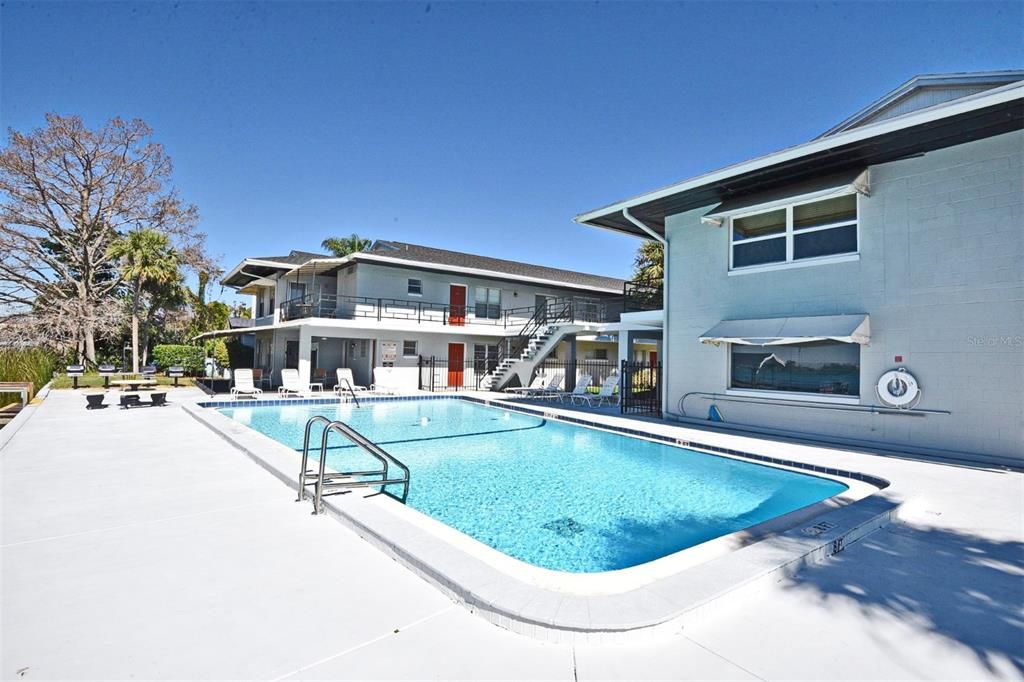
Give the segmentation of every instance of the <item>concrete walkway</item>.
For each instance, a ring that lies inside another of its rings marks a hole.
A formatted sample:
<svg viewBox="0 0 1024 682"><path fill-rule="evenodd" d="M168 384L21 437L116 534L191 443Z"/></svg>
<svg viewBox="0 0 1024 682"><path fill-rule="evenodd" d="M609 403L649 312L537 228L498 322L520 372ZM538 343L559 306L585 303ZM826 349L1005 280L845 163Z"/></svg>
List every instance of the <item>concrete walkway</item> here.
<svg viewBox="0 0 1024 682"><path fill-rule="evenodd" d="M542 643L499 629L470 614L330 518L309 516L309 506L293 503L293 492L175 406L86 412L82 395L60 390L33 409L1 453L2 487L0 670L3 679L674 679L1020 679L1024 673L1024 476L865 456L865 469L927 481L909 507L908 522L872 536L830 560L749 598L742 608L715 613L683 634L640 645L568 647ZM192 391L171 391L169 400L180 402Z"/></svg>

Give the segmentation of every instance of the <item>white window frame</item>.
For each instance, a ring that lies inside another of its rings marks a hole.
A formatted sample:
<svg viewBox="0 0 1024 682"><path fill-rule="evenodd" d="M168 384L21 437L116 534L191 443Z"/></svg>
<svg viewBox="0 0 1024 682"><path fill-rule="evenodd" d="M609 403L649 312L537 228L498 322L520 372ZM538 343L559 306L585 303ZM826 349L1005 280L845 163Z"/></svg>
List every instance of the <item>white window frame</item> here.
<svg viewBox="0 0 1024 682"><path fill-rule="evenodd" d="M859 260L861 245L861 194L854 189L834 195L803 200L796 200L783 206L762 205L729 216L728 243L728 275L735 275L854 261ZM857 250L852 252L794 260L794 236L852 225L856 226ZM852 221L842 221L798 230L794 230L793 215L795 207L849 195L854 195L856 199L856 218ZM781 261L745 266L734 266L734 246L781 238L785 239L785 260ZM784 232L738 240L733 239L735 220L755 215L780 210L785 209L786 226Z"/></svg>
<svg viewBox="0 0 1024 682"><path fill-rule="evenodd" d="M726 373L725 377L726 383L725 394L740 397L769 398L783 403L796 401L801 402L814 402L840 404L857 405L861 404L861 396L846 396L790 391L731 388L732 372L732 343L725 343L726 355ZM861 384L863 384L863 364L858 368L861 372ZM859 359L862 360L863 347Z"/></svg>
<svg viewBox="0 0 1024 682"><path fill-rule="evenodd" d="M422 297L423 295L423 280L420 278L407 278L407 296ZM408 290L412 287L412 282L418 282L420 291L417 293Z"/></svg>
<svg viewBox="0 0 1024 682"><path fill-rule="evenodd" d="M419 353L418 340L410 340L402 339L402 358L413 357L418 357ZM406 344L412 343L415 351L411 354L406 353Z"/></svg>

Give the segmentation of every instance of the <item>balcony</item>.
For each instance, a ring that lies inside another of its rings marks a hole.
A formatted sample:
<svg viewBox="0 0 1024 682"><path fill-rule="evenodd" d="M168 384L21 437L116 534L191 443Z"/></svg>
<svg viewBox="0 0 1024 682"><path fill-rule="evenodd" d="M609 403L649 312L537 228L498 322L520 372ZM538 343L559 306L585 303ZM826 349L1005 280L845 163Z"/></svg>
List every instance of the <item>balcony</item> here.
<svg viewBox="0 0 1024 682"><path fill-rule="evenodd" d="M413 300L322 294L318 296L308 295L288 300L280 305L280 322L312 318L346 320L396 320L421 324L435 324L452 326L479 325L517 330L538 314L537 306L531 306L494 310L495 306L489 307L487 315L476 315L477 307L473 305L462 306ZM565 298L550 300L548 308L569 306L575 322L598 323L617 320L620 307L616 302L596 302L589 300Z"/></svg>
<svg viewBox="0 0 1024 682"><path fill-rule="evenodd" d="M663 309L663 287L661 281L629 281L624 284L622 303L623 302L623 313L639 312L659 310Z"/></svg>

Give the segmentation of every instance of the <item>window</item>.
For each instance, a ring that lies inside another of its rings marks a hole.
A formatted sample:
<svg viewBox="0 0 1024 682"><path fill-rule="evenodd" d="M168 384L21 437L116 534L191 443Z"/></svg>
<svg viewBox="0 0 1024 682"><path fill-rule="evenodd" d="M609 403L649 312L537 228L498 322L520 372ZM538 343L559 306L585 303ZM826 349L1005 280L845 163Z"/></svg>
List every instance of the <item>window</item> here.
<svg viewBox="0 0 1024 682"><path fill-rule="evenodd" d="M604 361L608 360L608 350L605 348L599 348L594 350L594 359L599 360L604 360Z"/></svg>
<svg viewBox="0 0 1024 682"><path fill-rule="evenodd" d="M837 197L779 208L750 215L731 218L731 269L735 269L761 265L797 262L803 260L858 252L857 219L857 194L846 194Z"/></svg>
<svg viewBox="0 0 1024 682"><path fill-rule="evenodd" d="M860 348L859 344L828 341L762 347L730 343L731 366L730 371L730 388L739 389L834 395L855 397L859 396L860 360Z"/></svg>
<svg viewBox="0 0 1024 682"><path fill-rule="evenodd" d="M306 294L306 284L304 283L291 282L289 285L289 299L293 301L304 298Z"/></svg>
<svg viewBox="0 0 1024 682"><path fill-rule="evenodd" d="M403 357L418 357L418 342L414 340L403 340L403 352L402 350Z"/></svg>
<svg viewBox="0 0 1024 682"><path fill-rule="evenodd" d="M478 318L499 319L501 310L500 302L501 290L497 288L493 288L477 287L475 291L475 316Z"/></svg>
<svg viewBox="0 0 1024 682"><path fill-rule="evenodd" d="M473 357L475 370L479 372L485 372L492 369L497 361L498 353L498 345L484 344L474 344L474 353Z"/></svg>
<svg viewBox="0 0 1024 682"><path fill-rule="evenodd" d="M414 295L418 296L422 295L422 280L411 278L407 280L407 294Z"/></svg>

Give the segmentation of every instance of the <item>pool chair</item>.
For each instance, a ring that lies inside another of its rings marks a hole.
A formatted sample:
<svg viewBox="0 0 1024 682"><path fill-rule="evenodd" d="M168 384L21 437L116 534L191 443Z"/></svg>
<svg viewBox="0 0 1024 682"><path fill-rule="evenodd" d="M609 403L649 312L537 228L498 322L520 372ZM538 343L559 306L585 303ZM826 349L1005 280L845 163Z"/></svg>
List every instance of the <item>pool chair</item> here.
<svg viewBox="0 0 1024 682"><path fill-rule="evenodd" d="M517 394L526 392L543 390L547 382L546 376L542 374L538 374L528 387L521 387L505 388L503 392Z"/></svg>
<svg viewBox="0 0 1024 682"><path fill-rule="evenodd" d="M234 385L230 390L231 396L236 399L243 396L254 398L262 394L262 390L254 385L254 371L251 369L236 369L233 374L234 378Z"/></svg>
<svg viewBox="0 0 1024 682"><path fill-rule="evenodd" d="M282 369L281 372L282 385L278 388L278 393L282 395L289 395L300 396L308 393L309 389L308 385L303 385L299 379L299 373L297 369Z"/></svg>
<svg viewBox="0 0 1024 682"><path fill-rule="evenodd" d="M564 372L555 372L551 377L545 386L537 390L528 390L519 394L522 398L539 399L543 399L561 392L561 388L564 376Z"/></svg>
<svg viewBox="0 0 1024 682"><path fill-rule="evenodd" d="M585 395L592 382L592 375L588 374L579 376L575 387L572 392L562 391L558 391L546 394L542 394L537 397L544 399L557 399L561 404L567 399L571 401L573 397Z"/></svg>
<svg viewBox="0 0 1024 682"><path fill-rule="evenodd" d="M367 387L356 385L351 368L337 368L336 373L337 384L334 387L334 392L339 394L346 393L351 389L354 392L363 392L368 390Z"/></svg>
<svg viewBox="0 0 1024 682"><path fill-rule="evenodd" d="M581 405L585 404L591 407L606 405L617 405L619 401L619 397L615 392L619 382L619 374L613 373L603 382L599 391L596 395L586 394L571 396L572 404Z"/></svg>

